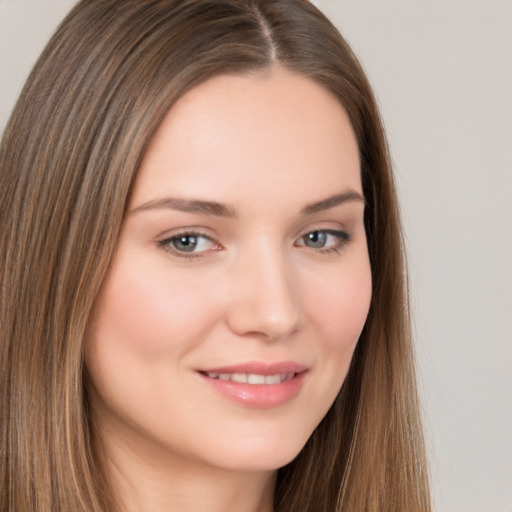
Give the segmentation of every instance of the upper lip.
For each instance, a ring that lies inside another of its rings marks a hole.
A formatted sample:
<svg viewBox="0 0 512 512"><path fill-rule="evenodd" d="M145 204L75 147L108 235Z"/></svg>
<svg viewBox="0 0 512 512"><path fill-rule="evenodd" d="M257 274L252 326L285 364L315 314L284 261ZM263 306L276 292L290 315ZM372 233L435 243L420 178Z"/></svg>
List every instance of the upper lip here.
<svg viewBox="0 0 512 512"><path fill-rule="evenodd" d="M287 361L272 363L253 361L244 363L225 366L200 369L199 371L205 373L231 374L238 373L245 374L268 375L295 373L301 373L309 369L307 366L291 361Z"/></svg>

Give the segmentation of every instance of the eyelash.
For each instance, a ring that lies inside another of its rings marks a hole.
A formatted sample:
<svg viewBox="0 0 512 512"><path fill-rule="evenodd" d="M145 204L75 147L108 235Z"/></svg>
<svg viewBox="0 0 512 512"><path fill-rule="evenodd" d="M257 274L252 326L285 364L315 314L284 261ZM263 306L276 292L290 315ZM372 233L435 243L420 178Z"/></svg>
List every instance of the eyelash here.
<svg viewBox="0 0 512 512"><path fill-rule="evenodd" d="M352 237L348 232L340 230L326 229L315 229L308 232L300 237L299 240L304 240L308 236L317 233L323 233L332 236L336 238L335 244L329 247L315 249L322 254L337 253L351 241ZM302 244L299 246L308 246Z"/></svg>
<svg viewBox="0 0 512 512"><path fill-rule="evenodd" d="M203 257L206 251L196 253L192 252L188 253L177 249L170 244L180 239L191 237L202 238L206 239L218 247L222 248L221 244L209 235L198 231L184 231L158 242L158 246L167 252L169 252L178 257L183 259L190 260ZM297 240L305 241L307 236L317 233L323 233L327 235L334 236L337 240L334 245L326 248L311 248L316 252L323 254L337 253L351 241L352 237L347 231L328 229L316 229L307 232ZM309 247L305 244L298 244L299 247Z"/></svg>
<svg viewBox="0 0 512 512"><path fill-rule="evenodd" d="M183 259L190 260L198 258L203 257L204 252L194 253L188 253L181 251L171 246L172 242L179 240L181 238L194 237L198 238L200 237L206 239L218 247L222 247L222 245L209 235L206 234L199 231L183 231L163 240L159 241L158 244L163 250Z"/></svg>

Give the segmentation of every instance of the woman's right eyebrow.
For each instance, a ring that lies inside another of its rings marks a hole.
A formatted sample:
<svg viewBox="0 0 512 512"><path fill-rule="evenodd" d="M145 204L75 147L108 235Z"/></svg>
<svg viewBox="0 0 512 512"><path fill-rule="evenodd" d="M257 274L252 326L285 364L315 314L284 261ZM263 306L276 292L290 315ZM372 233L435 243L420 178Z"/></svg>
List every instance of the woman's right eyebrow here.
<svg viewBox="0 0 512 512"><path fill-rule="evenodd" d="M139 206L130 211L129 215L139 212L157 209L172 209L185 212L229 218L236 218L238 215L235 209L228 205L219 202L194 199L170 198L163 198L150 201Z"/></svg>

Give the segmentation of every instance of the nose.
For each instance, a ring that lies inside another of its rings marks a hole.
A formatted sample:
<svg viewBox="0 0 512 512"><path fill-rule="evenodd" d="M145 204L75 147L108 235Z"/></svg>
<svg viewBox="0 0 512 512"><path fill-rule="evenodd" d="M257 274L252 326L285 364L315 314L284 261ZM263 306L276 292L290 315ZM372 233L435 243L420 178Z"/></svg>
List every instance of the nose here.
<svg viewBox="0 0 512 512"><path fill-rule="evenodd" d="M251 253L250 257L240 259L236 264L236 268L231 274L231 295L227 318L230 329L240 336L253 336L268 340L276 340L288 337L299 328L300 314L300 299L294 280L292 265L286 259L281 251L267 248Z"/></svg>

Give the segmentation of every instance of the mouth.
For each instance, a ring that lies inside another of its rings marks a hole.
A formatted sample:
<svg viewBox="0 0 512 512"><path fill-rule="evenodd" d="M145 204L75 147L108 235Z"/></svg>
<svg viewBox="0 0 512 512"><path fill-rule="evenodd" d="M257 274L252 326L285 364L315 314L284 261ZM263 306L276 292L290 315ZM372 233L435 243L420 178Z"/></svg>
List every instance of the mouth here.
<svg viewBox="0 0 512 512"><path fill-rule="evenodd" d="M250 373L228 373L206 372L200 372L209 378L224 381L231 381L239 383L243 383L253 385L277 385L292 379L299 373L279 373L271 375L267 375Z"/></svg>
<svg viewBox="0 0 512 512"><path fill-rule="evenodd" d="M203 380L219 395L247 407L262 409L277 407L293 400L302 390L309 368L305 366L290 362L271 364L253 362L239 365L197 371Z"/></svg>

